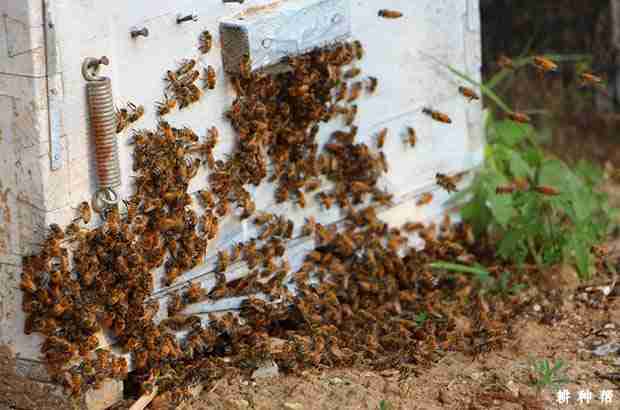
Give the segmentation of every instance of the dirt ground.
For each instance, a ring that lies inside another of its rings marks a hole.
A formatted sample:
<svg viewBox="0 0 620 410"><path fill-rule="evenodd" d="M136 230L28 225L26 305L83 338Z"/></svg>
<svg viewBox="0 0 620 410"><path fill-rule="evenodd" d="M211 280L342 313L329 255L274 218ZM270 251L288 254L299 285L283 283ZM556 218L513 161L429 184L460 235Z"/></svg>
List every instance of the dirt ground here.
<svg viewBox="0 0 620 410"><path fill-rule="evenodd" d="M517 322L515 338L501 349L480 355L474 359L459 353L448 354L429 369L412 369L411 375L405 377L397 370L378 373L360 370L319 370L308 372L301 377L280 377L253 381L233 380L222 380L207 390L187 408L194 410L277 409L329 410L334 409L380 409L380 402L384 401L384 409L583 409L599 409L620 408L620 392L617 385L598 376L620 371L620 357L617 353L598 358L589 351L594 344L618 341L620 330L620 289L616 288L599 306L593 307L581 301L584 293L577 289L560 310L552 313L558 320L548 324L549 318L538 305L533 304L530 312ZM568 383L561 385L558 389L567 389L571 396L568 404L557 403L557 387L550 387L539 390L532 385L532 379L538 376L534 370L534 364L546 359L552 362L560 359L565 364ZM589 404L577 402L579 390L592 392L592 399ZM612 404L601 403L600 395L603 390L612 390Z"/></svg>

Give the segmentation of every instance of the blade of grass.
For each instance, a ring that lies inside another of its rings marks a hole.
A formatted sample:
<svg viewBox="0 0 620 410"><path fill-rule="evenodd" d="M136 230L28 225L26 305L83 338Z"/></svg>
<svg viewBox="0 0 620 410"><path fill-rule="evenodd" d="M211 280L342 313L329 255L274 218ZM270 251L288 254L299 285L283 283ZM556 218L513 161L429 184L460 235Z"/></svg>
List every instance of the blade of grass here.
<svg viewBox="0 0 620 410"><path fill-rule="evenodd" d="M430 267L436 269L442 269L464 273L467 273L486 276L490 274L486 269L480 268L464 265L447 262L441 261L437 261L439 262L434 262L428 265Z"/></svg>

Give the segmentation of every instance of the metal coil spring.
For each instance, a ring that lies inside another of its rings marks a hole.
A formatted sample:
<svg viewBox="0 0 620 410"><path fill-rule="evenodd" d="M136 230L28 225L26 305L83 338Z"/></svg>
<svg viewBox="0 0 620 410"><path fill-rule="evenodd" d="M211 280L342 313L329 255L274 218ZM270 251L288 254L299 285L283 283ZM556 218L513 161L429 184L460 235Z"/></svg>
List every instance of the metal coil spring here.
<svg viewBox="0 0 620 410"><path fill-rule="evenodd" d="M101 80L87 82L88 97L92 127L95 136L97 173L99 180L99 185L101 189L110 188L118 188L121 184L121 173L119 160L118 147L116 132L117 122L115 109L113 101L111 83L110 78L104 78Z"/></svg>
<svg viewBox="0 0 620 410"><path fill-rule="evenodd" d="M96 166L99 185L99 191L97 195L103 203L100 207L105 207L116 202L118 198L115 189L121 186L121 173L116 132L117 122L116 112L113 100L111 80L106 77L92 75L88 70L92 66L98 67L102 60L91 59L85 60L83 70L84 76L87 81L87 91L91 125L94 136L96 151Z"/></svg>

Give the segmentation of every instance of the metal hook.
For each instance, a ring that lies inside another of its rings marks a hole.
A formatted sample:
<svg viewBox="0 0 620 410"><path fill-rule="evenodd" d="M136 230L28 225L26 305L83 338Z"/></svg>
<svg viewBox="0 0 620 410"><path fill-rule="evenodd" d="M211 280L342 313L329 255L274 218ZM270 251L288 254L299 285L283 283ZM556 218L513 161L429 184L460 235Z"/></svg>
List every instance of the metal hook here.
<svg viewBox="0 0 620 410"><path fill-rule="evenodd" d="M132 38L136 38L140 36L148 37L149 35L149 31L145 26L144 28L137 30L139 29L135 29L130 32Z"/></svg>
<svg viewBox="0 0 620 410"><path fill-rule="evenodd" d="M198 21L198 16L194 14L190 14L185 16L183 16L179 14L176 21L178 25L179 24L184 22L193 21Z"/></svg>
<svg viewBox="0 0 620 410"><path fill-rule="evenodd" d="M101 81L106 78L97 75L99 71L101 65L109 65L109 60L105 55L99 59L89 57L84 60L82 67L82 73L85 80L90 81ZM91 70L93 71L91 74Z"/></svg>
<svg viewBox="0 0 620 410"><path fill-rule="evenodd" d="M105 188L96 192L95 197L92 204L93 209L98 213L100 213L105 210L109 208L117 205L119 198L117 193L113 189L109 188Z"/></svg>

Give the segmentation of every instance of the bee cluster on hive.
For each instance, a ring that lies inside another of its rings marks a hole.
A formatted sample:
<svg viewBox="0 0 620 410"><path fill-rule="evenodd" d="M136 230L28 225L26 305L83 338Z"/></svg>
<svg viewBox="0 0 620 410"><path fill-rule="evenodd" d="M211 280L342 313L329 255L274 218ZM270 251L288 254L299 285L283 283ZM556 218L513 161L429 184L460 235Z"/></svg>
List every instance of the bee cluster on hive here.
<svg viewBox="0 0 620 410"><path fill-rule="evenodd" d="M436 259L473 258L471 229L445 221L437 238L436 227L409 222L400 228L391 228L377 216L378 207L391 205L393 195L377 186L380 176L389 171L385 154L357 141L357 100L364 94L371 96L379 88L377 77L364 77L356 63L365 56L359 40L318 49L283 61L289 69L281 73L251 72L249 58L242 60L239 74L230 78L237 95L226 115L237 135L233 151L223 159L215 159L214 150L220 137L214 126L203 139L190 128L177 128L161 118L176 108L184 109L200 99L204 91L194 84L201 78L194 58L167 72L164 100L156 105L160 119L155 129L133 129L134 194L102 213L99 227L85 227L93 220L88 202L78 205L78 218L64 229L52 224L39 252L24 258L21 284L26 333L41 333L46 337L41 349L50 373L74 395L99 386L107 378L126 379L130 363L107 348L99 348L99 332L112 331L118 347L131 355L132 375L146 393L156 387L177 402L188 396L188 386L236 372L248 373L267 357L275 360L283 370L297 371L308 365L344 365L405 351L420 357L439 344L447 348L455 339L450 321L439 321L420 326L413 314L421 309L433 312L432 299L440 287L424 264ZM203 263L210 243L218 236L220 219L233 214L252 221L260 230L256 238L217 251L216 285L207 291L198 282L169 297L166 320L156 320L160 304L152 298L156 269L164 268L163 286L172 285L183 273ZM266 182L276 184L275 202L291 201L303 209L309 200L317 200L325 210L337 205L347 217L341 225L324 226L310 216L300 232L315 239L315 249L309 253L300 269L293 272L286 257L287 242L293 238L294 223L284 216L258 211L248 188ZM210 315L207 326L200 317L182 314L186 305L245 295L240 314ZM321 124L341 117L347 129L334 132L322 148L317 140ZM118 113L120 132L141 117L145 108L132 105ZM191 194L187 189L201 166L209 168L208 187ZM246 263L250 273L229 283L223 273L236 262ZM437 174L438 184L453 192L459 178ZM209 53L213 41L207 30L200 37L200 53ZM409 247L409 235L416 233L426 241L423 251ZM214 69L206 67L204 89L213 89L216 82ZM434 120L450 123L446 114L425 110ZM388 129L379 132L377 146L382 149ZM270 344L274 337L286 340L277 350ZM433 201L430 192L418 202L419 207ZM415 130L407 130L410 145L415 146ZM185 338L177 338L176 331L187 330Z"/></svg>

